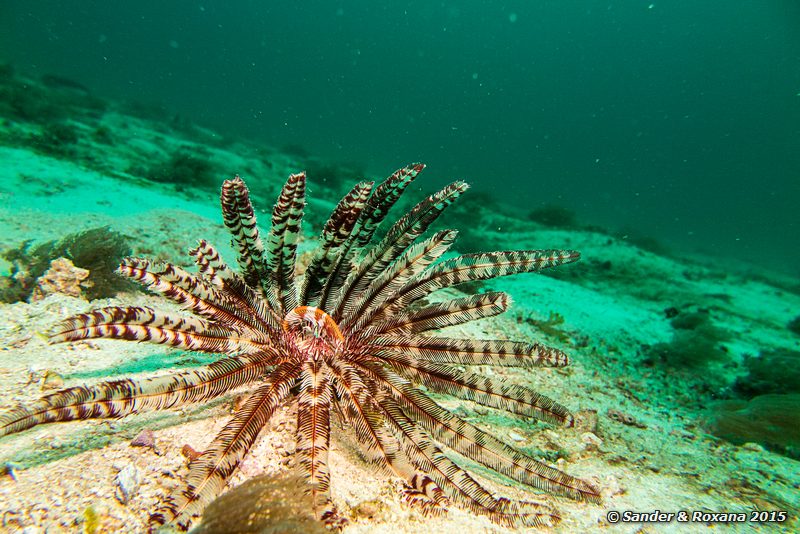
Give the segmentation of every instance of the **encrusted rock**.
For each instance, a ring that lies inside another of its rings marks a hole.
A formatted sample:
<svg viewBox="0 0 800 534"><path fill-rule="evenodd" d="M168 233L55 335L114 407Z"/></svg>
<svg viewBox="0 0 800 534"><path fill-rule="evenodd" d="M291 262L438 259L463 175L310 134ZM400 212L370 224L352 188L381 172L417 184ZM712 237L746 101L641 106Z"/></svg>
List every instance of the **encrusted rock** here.
<svg viewBox="0 0 800 534"><path fill-rule="evenodd" d="M48 294L58 293L74 297L81 297L83 289L91 287L91 282L87 282L90 272L88 269L77 268L69 259L61 257L53 260L50 267L42 276L37 279L35 288L31 296L31 301L38 301L44 299Z"/></svg>
<svg viewBox="0 0 800 534"><path fill-rule="evenodd" d="M322 522L315 520L312 512L314 504L310 495L303 491L306 484L303 478L293 473L276 474L268 473L250 479L224 493L205 508L201 524L191 531L196 534L212 534L234 532L240 533L273 532L316 534L324 534L339 530L339 528L326 529ZM335 523L332 527L341 527L344 521Z"/></svg>
<svg viewBox="0 0 800 534"><path fill-rule="evenodd" d="M138 447L155 448L155 440L154 435L152 431L148 429L144 429L131 441L130 445L133 447Z"/></svg>
<svg viewBox="0 0 800 534"><path fill-rule="evenodd" d="M613 420L621 423L628 426L632 426L643 429L647 428L647 425L639 421L631 415L620 411L615 409L609 409L607 413L608 417Z"/></svg>
<svg viewBox="0 0 800 534"><path fill-rule="evenodd" d="M234 397L231 402L230 413L233 414L237 413L244 405L246 400L247 400L248 396L244 394L241 394Z"/></svg>
<svg viewBox="0 0 800 534"><path fill-rule="evenodd" d="M741 448L746 450L759 453L765 453L765 448L761 445L757 443L751 442L747 442L743 444L742 443Z"/></svg>

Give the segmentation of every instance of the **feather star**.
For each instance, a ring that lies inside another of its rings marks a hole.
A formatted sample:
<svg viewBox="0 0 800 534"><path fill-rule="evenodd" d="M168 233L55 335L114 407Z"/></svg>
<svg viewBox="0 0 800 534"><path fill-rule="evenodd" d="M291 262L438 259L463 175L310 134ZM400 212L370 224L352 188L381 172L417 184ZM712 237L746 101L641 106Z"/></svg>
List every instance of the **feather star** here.
<svg viewBox="0 0 800 534"><path fill-rule="evenodd" d="M205 240L190 252L198 267L195 275L175 265L134 258L125 259L118 271L184 308L185 314L163 313L147 307L107 307L66 319L51 334L52 343L104 338L164 344L190 351L218 354L221 358L207 366L152 378L115 380L63 389L30 404L10 408L0 415L0 436L19 432L40 424L94 418L112 418L206 401L247 385L251 394L202 454L191 463L186 481L150 516L153 527L167 523L184 528L219 494L274 412L288 401L297 405L296 464L306 483L315 518L335 527L344 524L331 499L328 459L332 412L351 428L371 462L403 480L405 499L427 513L441 513L451 503L507 526L555 525L561 515L548 503L510 500L490 493L450 456L454 452L526 486L578 500L599 502L599 491L589 483L551 467L511 447L438 404L428 392L451 396L520 416L570 427L574 418L564 406L528 388L469 371L476 366L561 367L568 364L566 353L537 343L452 338L436 334L442 328L501 314L511 304L503 292L488 292L430 304L422 300L442 287L549 268L580 259L578 252L567 250L528 250L467 254L440 261L457 236L450 229L422 238L433 221L469 187L457 181L421 201L377 239L374 232L424 165L412 164L397 171L376 187L369 181L358 183L338 204L325 225L304 276L296 278L297 245L305 204L306 174L290 175L273 210L271 231L262 243L247 187L238 176L223 183L221 197L224 224L231 231L241 273L229 268Z"/></svg>

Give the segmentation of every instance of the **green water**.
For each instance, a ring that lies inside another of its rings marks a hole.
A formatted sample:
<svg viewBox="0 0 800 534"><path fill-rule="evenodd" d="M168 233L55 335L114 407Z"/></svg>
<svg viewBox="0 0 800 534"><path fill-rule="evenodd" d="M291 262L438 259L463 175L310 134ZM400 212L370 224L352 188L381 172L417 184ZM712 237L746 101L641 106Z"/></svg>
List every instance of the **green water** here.
<svg viewBox="0 0 800 534"><path fill-rule="evenodd" d="M229 133L282 146L299 145L311 153L385 174L406 161L426 161L434 180L462 179L525 210L552 203L574 209L580 221L659 240L680 252L724 256L795 274L800 268L797 207L800 202L800 4L790 0L580 2L563 0L490 2L472 0L436 2L186 2L3 2L0 6L0 58L33 75L55 74L77 80L98 95L161 103L167 109Z"/></svg>

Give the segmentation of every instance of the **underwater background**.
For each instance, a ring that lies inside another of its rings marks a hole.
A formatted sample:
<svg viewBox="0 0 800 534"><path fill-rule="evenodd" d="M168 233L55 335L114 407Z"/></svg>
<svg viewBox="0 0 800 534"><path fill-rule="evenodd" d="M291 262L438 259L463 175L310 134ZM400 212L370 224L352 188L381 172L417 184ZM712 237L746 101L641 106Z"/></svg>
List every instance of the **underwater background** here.
<svg viewBox="0 0 800 534"><path fill-rule="evenodd" d="M532 385L580 414L577 432L498 416L466 402L448 401L447 407L494 432L511 445L595 483L603 492L602 506L555 501L565 515L557 531L668 531L795 532L800 507L800 3L790 0L693 1L201 2L124 2L78 1L0 1L0 409L70 385L208 364L207 357L165 348L111 341L50 345L42 334L68 315L110 305L158 306L157 299L112 274L121 259L130 254L193 265L184 252L204 237L232 261L233 253L219 214L219 184L238 173L247 181L264 230L279 190L289 173L308 171L309 199L300 250L309 255L326 216L357 180L381 180L403 164L422 160L428 167L400 205L404 208L452 180L466 180L472 189L444 214L439 228L458 228L457 252L567 247L582 252L581 262L538 275L522 275L484 283L469 290L506 290L515 300L510 312L465 331L474 337L537 340L569 352L573 364L563 371L503 376L509 381ZM228 401L174 413L46 426L0 440L0 532L144 531L148 516L168 485L185 474L186 448L201 450L229 416ZM351 522L344 532L509 531L455 509L443 518L426 518L406 508L349 445L341 445L334 462L333 497ZM291 412L271 423L231 486L255 479L249 499L289 483L260 477L286 469ZM613 524L609 510L787 511L783 521ZM150 445L132 447L146 430ZM220 524L221 511L201 525Z"/></svg>
<svg viewBox="0 0 800 534"><path fill-rule="evenodd" d="M440 183L458 177L524 211L554 203L575 211L582 221L660 240L683 251L728 257L797 275L800 270L797 207L800 203L800 4L791 0L628 2L577 1L441 2L197 2L180 0L173 2L110 3L97 1L2 2L0 48L5 59L30 75L57 74L79 81L99 96L153 103L219 131L283 146L296 145L327 159L356 163L371 171L384 173L388 161L425 161Z"/></svg>

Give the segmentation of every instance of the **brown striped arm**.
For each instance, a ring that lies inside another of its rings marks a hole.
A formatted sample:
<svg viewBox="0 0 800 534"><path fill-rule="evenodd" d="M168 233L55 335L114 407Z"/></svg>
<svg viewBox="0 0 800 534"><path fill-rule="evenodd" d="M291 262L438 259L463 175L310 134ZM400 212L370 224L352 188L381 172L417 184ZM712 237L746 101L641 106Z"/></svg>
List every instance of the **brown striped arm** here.
<svg viewBox="0 0 800 534"><path fill-rule="evenodd" d="M414 311L405 311L378 323L368 328L369 336L384 334L390 336L419 334L432 330L436 330L498 315L506 311L510 304L510 297L502 292L489 292L481 294L460 298L429 305Z"/></svg>
<svg viewBox="0 0 800 534"><path fill-rule="evenodd" d="M403 497L411 505L420 508L424 515L437 515L444 512L449 504L441 489L427 476L416 469L410 462L397 438L385 427L380 408L374 405L374 400L354 367L334 361L332 371L336 378L335 385L343 415L351 426L357 439L364 447L364 451L370 464L384 471L388 469L404 481Z"/></svg>
<svg viewBox="0 0 800 534"><path fill-rule="evenodd" d="M301 475L305 477L308 485L306 491L310 496L314 507L313 514L317 519L329 524L335 524L339 519L330 496L330 471L328 463L328 456L330 437L330 411L333 393L330 370L327 365L320 360L306 361L300 379L300 392L298 397L296 462Z"/></svg>
<svg viewBox="0 0 800 534"><path fill-rule="evenodd" d="M250 306L242 305L255 302L256 298L242 280L238 287L242 294L236 294L232 299L230 294L226 294L225 288L217 288L202 276L192 274L179 267L167 262L157 263L138 258L125 258L117 271L121 274L134 280L194 313L209 320L235 328L269 332L275 329L274 322L270 322L266 316ZM235 284L235 278L231 278L227 284Z"/></svg>
<svg viewBox="0 0 800 534"><path fill-rule="evenodd" d="M479 340L450 338L427 336L382 336L371 340L370 353L376 357L388 359L414 367L420 362L465 365L485 365L505 367L563 367L569 365L569 357L562 351L536 343L530 343L502 340Z"/></svg>
<svg viewBox="0 0 800 534"><path fill-rule="evenodd" d="M513 384L509 384L501 379L460 370L448 365L418 362L414 367L398 364L393 366L394 370L415 384L422 384L430 391L451 396L485 406L506 411L515 414L569 427L574 425L574 418L567 408L551 399L528 388Z"/></svg>
<svg viewBox="0 0 800 534"><path fill-rule="evenodd" d="M274 412L288 396L292 387L301 371L300 365L295 362L286 362L279 365L270 375L269 381L259 387L236 413L201 456L191 463L186 485L174 491L150 518L151 525L161 525L173 522L183 528L187 527L193 515L199 514L204 508L209 503L224 490L228 480Z"/></svg>
<svg viewBox="0 0 800 534"><path fill-rule="evenodd" d="M107 307L67 318L54 328L50 335L50 343L73 341L94 338L103 338L163 344L186 350L210 353L236 353L253 354L269 349L270 343L264 336L252 331L244 333L227 326L211 323L196 317L178 316L159 312L147 307Z"/></svg>
<svg viewBox="0 0 800 534"><path fill-rule="evenodd" d="M510 275L537 271L576 261L580 258L579 252L568 250L521 250L471 254L464 255L437 263L411 279L383 304L369 313L364 319L366 324L373 324L377 321L385 320L389 315L407 307L412 303L439 289L466 282L487 280Z"/></svg>
<svg viewBox="0 0 800 534"><path fill-rule="evenodd" d="M412 245L398 258L380 274L362 291L358 294L358 298L348 303L344 306L342 318L339 323L343 329L358 333L364 328L365 321L361 319L365 314L365 310L377 307L413 276L418 273L434 262L447 251L455 239L457 232L453 231L443 231L422 242Z"/></svg>
<svg viewBox="0 0 800 534"><path fill-rule="evenodd" d="M249 191L243 180L237 175L234 179L225 181L222 186L221 193L221 205L224 224L232 234L234 246L238 254L237 259L245 281L251 288L261 288L261 282L266 279L266 272L264 262L264 247L259 235L256 217L250 200Z"/></svg>
<svg viewBox="0 0 800 534"><path fill-rule="evenodd" d="M445 514L450 501L441 489L427 474L420 472L415 472L405 483L402 492L403 499L411 506L419 509L423 516L432 516L437 517Z"/></svg>
<svg viewBox="0 0 800 534"><path fill-rule="evenodd" d="M359 232L354 235L356 248L365 247L370 241L379 225L383 222L388 213L398 200L404 191L426 166L420 163L414 163L397 170L379 185L371 197L365 212L365 216L361 219Z"/></svg>
<svg viewBox="0 0 800 534"><path fill-rule="evenodd" d="M418 424L413 421L381 383L368 381L370 392L374 400L374 404L382 413L387 423L398 438L411 462L433 482L452 501L477 514L487 516L496 523L510 527L526 526L530 527L553 526L561 520L558 512L546 504L511 500L495 497L469 475L464 469L447 457L435 443L434 439Z"/></svg>
<svg viewBox="0 0 800 534"><path fill-rule="evenodd" d="M198 246L190 250L188 254L193 257L198 268L198 274L201 279L210 283L210 286L216 289L224 289L226 281L239 276L227 267L227 265L222 259L217 250L209 243L202 239L198 241Z"/></svg>
<svg viewBox="0 0 800 534"><path fill-rule="evenodd" d="M275 362L261 354L224 359L201 368L169 375L138 380L119 380L103 382L93 385L67 388L46 396L31 404L18 406L0 414L0 436L19 432L40 424L64 421L103 418L119 418L132 413L170 408L213 398L262 377Z"/></svg>
<svg viewBox="0 0 800 534"><path fill-rule="evenodd" d="M269 337L273 337L277 335L282 317L277 314L262 297L258 284L253 286L247 283L245 279L230 269L222 260L215 248L204 240L200 240L197 248L190 250L189 254L194 257L199 269L199 274L210 282L215 288L219 288L216 298L212 304L222 305L228 303L236 303L232 306L227 306L243 321L257 330L265 331ZM211 315L217 320L225 320L225 316Z"/></svg>
<svg viewBox="0 0 800 534"><path fill-rule="evenodd" d="M402 168L396 171L377 187L369 198L356 223L349 237L342 247L341 251L321 292L318 307L325 309L331 309L331 301L345 283L347 277L353 268L353 259L371 240L375 231L382 222L407 187L424 168L424 164L416 163Z"/></svg>
<svg viewBox="0 0 800 534"><path fill-rule="evenodd" d="M361 366L362 372L369 374L372 379L388 388L394 400L427 431L438 441L457 452L499 473L519 482L545 491L579 500L594 502L600 502L599 491L588 483L546 465L514 449L441 407L421 391L415 388L406 380L382 364L375 363Z"/></svg>
<svg viewBox="0 0 800 534"><path fill-rule="evenodd" d="M334 315L340 316L344 314L344 307L366 289L372 280L378 277L393 262L436 220L443 210L458 198L469 186L463 182L454 182L419 203L391 227L385 237L377 244L369 249L364 258L360 259L331 306Z"/></svg>
<svg viewBox="0 0 800 534"><path fill-rule="evenodd" d="M319 243L305 273L298 301L300 305L316 306L325 287L338 260L346 251L348 241L363 210L371 193L374 182L368 181L359 183L339 202L326 223L319 239Z"/></svg>
<svg viewBox="0 0 800 534"><path fill-rule="evenodd" d="M294 279L297 245L300 234L305 202L306 177L305 172L291 175L284 186L273 209L272 224L267 243L266 258L266 283L261 282L272 308L281 316L297 306L297 292Z"/></svg>

